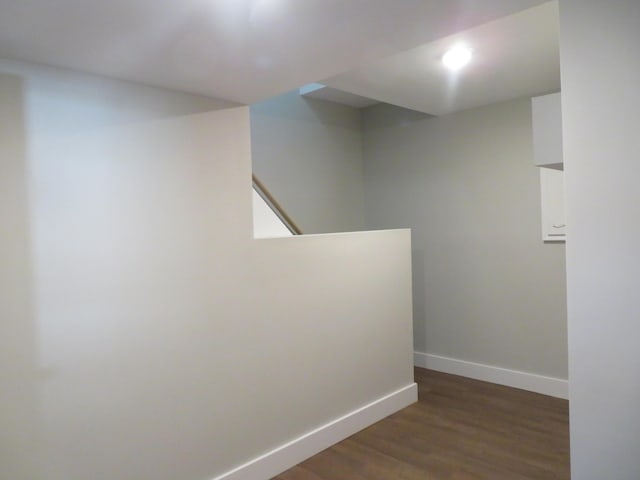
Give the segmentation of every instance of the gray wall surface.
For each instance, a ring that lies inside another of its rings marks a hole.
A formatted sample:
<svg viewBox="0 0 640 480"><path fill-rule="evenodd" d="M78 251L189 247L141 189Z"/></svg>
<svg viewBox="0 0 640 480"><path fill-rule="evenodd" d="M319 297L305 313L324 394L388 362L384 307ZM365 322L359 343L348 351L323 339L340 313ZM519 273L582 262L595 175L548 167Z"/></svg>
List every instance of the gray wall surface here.
<svg viewBox="0 0 640 480"><path fill-rule="evenodd" d="M523 99L435 118L387 105L370 106L364 113L364 140L366 209L366 226L370 229L408 227L412 228L414 297L414 342L416 351L559 378L567 378L567 353L564 244L543 244L540 235L540 197L538 169L533 164L530 100Z"/></svg>
<svg viewBox="0 0 640 480"><path fill-rule="evenodd" d="M567 192L567 222L568 226L567 257L571 448L572 478L579 480L637 480L640 476L638 456L640 388L640 235L640 136L638 132L640 65L639 56L631 51L640 41L640 3L636 0L616 0L605 2L590 0L560 0L560 38L562 70L565 173Z"/></svg>
<svg viewBox="0 0 640 480"><path fill-rule="evenodd" d="M50 68L0 61L0 478L10 480L200 480L212 478L406 386L412 385L410 237L408 231L376 232L254 240L252 236L249 113L247 107L224 109L214 100Z"/></svg>
<svg viewBox="0 0 640 480"><path fill-rule="evenodd" d="M251 134L253 170L305 233L324 233L362 230L364 226L364 206L361 114L357 109L328 102L304 98L294 91L251 106Z"/></svg>

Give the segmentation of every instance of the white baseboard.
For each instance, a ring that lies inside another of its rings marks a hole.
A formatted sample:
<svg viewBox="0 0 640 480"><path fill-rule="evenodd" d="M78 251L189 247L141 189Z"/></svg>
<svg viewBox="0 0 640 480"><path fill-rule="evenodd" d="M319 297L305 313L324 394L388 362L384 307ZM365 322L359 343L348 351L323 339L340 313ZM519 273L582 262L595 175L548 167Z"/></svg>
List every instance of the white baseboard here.
<svg viewBox="0 0 640 480"><path fill-rule="evenodd" d="M413 383L396 391L305 434L279 447L213 479L214 480L267 480L346 438L417 401L417 384Z"/></svg>
<svg viewBox="0 0 640 480"><path fill-rule="evenodd" d="M419 367L490 382L561 398L568 399L568 384L567 380L497 367L488 365L465 361L447 357L419 352L414 352L414 364Z"/></svg>

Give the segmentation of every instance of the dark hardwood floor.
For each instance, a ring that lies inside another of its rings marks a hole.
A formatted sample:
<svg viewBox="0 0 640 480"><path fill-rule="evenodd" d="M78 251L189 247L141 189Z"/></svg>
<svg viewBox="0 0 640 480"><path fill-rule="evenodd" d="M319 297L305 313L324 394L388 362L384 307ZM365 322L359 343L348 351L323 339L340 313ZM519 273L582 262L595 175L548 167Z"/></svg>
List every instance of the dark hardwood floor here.
<svg viewBox="0 0 640 480"><path fill-rule="evenodd" d="M447 374L416 368L415 378L419 386L419 402L383 420L279 475L274 480L478 480L569 479L569 448L568 401Z"/></svg>

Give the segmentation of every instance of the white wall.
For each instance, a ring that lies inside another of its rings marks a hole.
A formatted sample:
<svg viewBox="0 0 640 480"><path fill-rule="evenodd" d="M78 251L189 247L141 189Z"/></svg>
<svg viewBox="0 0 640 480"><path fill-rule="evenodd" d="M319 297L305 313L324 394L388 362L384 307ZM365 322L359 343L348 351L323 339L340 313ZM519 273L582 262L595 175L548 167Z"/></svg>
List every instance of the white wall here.
<svg viewBox="0 0 640 480"><path fill-rule="evenodd" d="M305 233L321 233L364 230L364 207L361 115L357 109L324 101L302 98L296 90L251 106L252 146L253 170L287 212Z"/></svg>
<svg viewBox="0 0 640 480"><path fill-rule="evenodd" d="M372 106L364 111L366 218L368 228L411 227L413 248L414 312L415 347L417 352L562 379L567 379L567 355L564 245L542 244L540 237L540 191L538 171L533 162L530 102L527 98L435 118L387 105ZM436 358L439 365L463 366L461 373L471 375L478 366L455 363ZM497 382L503 374L485 377Z"/></svg>
<svg viewBox="0 0 640 480"><path fill-rule="evenodd" d="M39 480L131 479L180 480L213 478L315 428L412 383L409 234L405 231L314 236L256 241L252 239L249 115L247 107L218 110L219 102L146 87L3 61L0 65L0 196L0 343L2 407L0 411L0 478Z"/></svg>
<svg viewBox="0 0 640 480"><path fill-rule="evenodd" d="M640 351L637 344L640 334L640 295L640 190L637 185L640 174L640 137L638 133L640 62L633 50L640 41L640 3L635 0L617 0L605 2L578 0L560 0L561 59L562 65L565 178L567 190L567 272L568 288L571 439L572 478L583 480L610 479L633 480L640 478L638 455L640 388Z"/></svg>
<svg viewBox="0 0 640 480"><path fill-rule="evenodd" d="M35 314L31 290L33 283L29 241L30 231L28 209L27 166L23 160L26 155L25 128L26 115L23 106L24 85L19 77L0 75L0 397L0 478L44 478L37 465L30 465L33 442L38 440L39 417L38 386L35 381L36 371L36 342L33 318Z"/></svg>
<svg viewBox="0 0 640 480"><path fill-rule="evenodd" d="M254 238L263 238L286 237L292 236L293 234L265 200L253 188L252 195L253 230Z"/></svg>

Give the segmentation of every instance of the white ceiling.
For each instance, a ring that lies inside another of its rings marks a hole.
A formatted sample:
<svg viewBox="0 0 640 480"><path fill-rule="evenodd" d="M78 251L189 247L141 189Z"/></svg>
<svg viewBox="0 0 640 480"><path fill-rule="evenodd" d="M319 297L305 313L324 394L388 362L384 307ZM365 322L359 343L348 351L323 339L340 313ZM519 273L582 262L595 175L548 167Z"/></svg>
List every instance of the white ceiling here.
<svg viewBox="0 0 640 480"><path fill-rule="evenodd" d="M307 98L310 98L332 102L357 108L364 108L375 104L380 103L378 100L368 97L361 96L341 90L326 86L325 84L313 83L304 86L299 89L299 94Z"/></svg>
<svg viewBox="0 0 640 480"><path fill-rule="evenodd" d="M256 102L322 78L330 77L392 54L409 49L500 17L543 3L539 0L163 0L0 0L0 57L14 58L74 69L246 103ZM348 75L343 80L355 88Z"/></svg>
<svg viewBox="0 0 640 480"><path fill-rule="evenodd" d="M439 115L525 96L533 96L560 90L560 72L558 42L558 2L550 2L487 23L417 47L322 81L326 85L342 91L435 115ZM471 63L461 70L454 73L445 68L441 61L443 55L452 45L464 44L472 48L474 54Z"/></svg>

